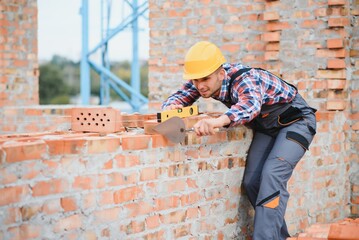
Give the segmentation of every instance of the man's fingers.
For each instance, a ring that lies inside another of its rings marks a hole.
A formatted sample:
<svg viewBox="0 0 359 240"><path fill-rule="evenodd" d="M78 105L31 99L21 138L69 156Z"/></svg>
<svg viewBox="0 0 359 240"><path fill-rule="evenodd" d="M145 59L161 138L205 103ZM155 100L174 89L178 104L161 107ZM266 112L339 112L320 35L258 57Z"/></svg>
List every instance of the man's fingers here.
<svg viewBox="0 0 359 240"><path fill-rule="evenodd" d="M215 133L213 126L210 123L205 120L202 120L200 121L194 125L194 131L196 132L197 136L203 136L216 134Z"/></svg>
<svg viewBox="0 0 359 240"><path fill-rule="evenodd" d="M183 105L177 105L173 104L171 105L170 105L164 108L166 110L172 110L176 109L183 108Z"/></svg>

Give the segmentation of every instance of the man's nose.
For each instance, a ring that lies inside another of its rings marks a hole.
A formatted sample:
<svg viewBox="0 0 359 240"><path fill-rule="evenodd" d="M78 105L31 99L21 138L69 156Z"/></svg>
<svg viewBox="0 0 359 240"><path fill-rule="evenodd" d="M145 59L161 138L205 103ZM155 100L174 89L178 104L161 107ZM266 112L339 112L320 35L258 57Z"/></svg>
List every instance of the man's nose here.
<svg viewBox="0 0 359 240"><path fill-rule="evenodd" d="M200 89L203 87L203 83L202 82L198 82L197 84L197 88Z"/></svg>

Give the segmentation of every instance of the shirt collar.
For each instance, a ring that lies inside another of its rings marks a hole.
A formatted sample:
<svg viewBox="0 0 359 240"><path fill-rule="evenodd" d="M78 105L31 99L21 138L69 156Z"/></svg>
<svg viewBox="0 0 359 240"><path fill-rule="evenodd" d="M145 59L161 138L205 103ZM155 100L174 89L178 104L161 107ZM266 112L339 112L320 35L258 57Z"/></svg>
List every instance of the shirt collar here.
<svg viewBox="0 0 359 240"><path fill-rule="evenodd" d="M225 76L222 82L221 88L218 95L211 97L213 98L220 101L225 101L229 99L229 92L228 90L230 82L230 77L227 72L226 70L225 72Z"/></svg>

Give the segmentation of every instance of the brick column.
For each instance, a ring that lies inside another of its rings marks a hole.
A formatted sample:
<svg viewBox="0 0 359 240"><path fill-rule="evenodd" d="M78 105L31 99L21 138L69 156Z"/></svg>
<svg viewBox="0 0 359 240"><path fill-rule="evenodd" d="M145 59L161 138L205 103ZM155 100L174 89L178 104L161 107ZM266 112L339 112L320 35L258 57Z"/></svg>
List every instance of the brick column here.
<svg viewBox="0 0 359 240"><path fill-rule="evenodd" d="M349 97L350 97L351 115L350 113L351 125L351 130L350 134L351 138L351 173L351 184L352 188L351 199L351 214L355 216L359 216L359 158L358 154L359 150L359 33L359 0L350 0L350 13L352 26L351 37L349 42L350 50L349 54L350 58L349 72L351 77Z"/></svg>
<svg viewBox="0 0 359 240"><path fill-rule="evenodd" d="M7 106L22 106L35 104L39 104L38 89L38 77L37 40L37 0L23 0L19 1L11 0L7 0L6 4L0 3L0 107Z"/></svg>
<svg viewBox="0 0 359 240"><path fill-rule="evenodd" d="M149 91L150 107L158 109L161 102L182 85L184 81L182 77L183 71L182 69L184 56L189 48L198 41L207 40L213 42L221 48L228 62L234 62L241 61L254 66L261 66L264 57L265 43L261 38L265 26L261 14L264 9L264 1L248 2L239 1L229 2L225 2L217 0L213 1L194 1L190 2L182 1L155 1L149 0L150 16L150 48L149 71ZM200 108L203 111L209 111L216 110L223 105L209 101L204 101Z"/></svg>

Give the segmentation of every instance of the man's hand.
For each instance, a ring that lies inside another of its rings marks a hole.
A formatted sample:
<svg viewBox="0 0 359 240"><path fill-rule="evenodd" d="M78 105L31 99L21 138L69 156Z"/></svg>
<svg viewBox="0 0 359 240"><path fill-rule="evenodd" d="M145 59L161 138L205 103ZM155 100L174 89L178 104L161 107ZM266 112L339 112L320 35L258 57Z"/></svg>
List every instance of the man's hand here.
<svg viewBox="0 0 359 240"><path fill-rule="evenodd" d="M164 110L170 110L183 108L183 105L179 104L175 105L176 104L171 104L173 105L170 105L164 108Z"/></svg>
<svg viewBox="0 0 359 240"><path fill-rule="evenodd" d="M230 120L228 116L227 115L223 115L217 118L203 119L197 122L194 126L194 131L196 132L197 136L202 136L211 135L215 134L215 129L218 128L228 125L230 122Z"/></svg>

